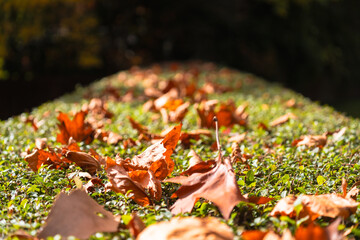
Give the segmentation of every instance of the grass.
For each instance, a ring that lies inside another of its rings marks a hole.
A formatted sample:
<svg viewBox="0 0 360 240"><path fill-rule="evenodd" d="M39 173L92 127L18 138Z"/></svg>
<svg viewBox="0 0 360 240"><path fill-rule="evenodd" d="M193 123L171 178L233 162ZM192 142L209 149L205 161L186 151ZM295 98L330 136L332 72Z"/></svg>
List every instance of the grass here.
<svg viewBox="0 0 360 240"><path fill-rule="evenodd" d="M234 71L228 72L221 68L209 69L203 67L199 76L199 86L207 77L225 86L241 83L241 88L227 93L210 95L208 99L234 100L237 105L247 102L249 117L247 128L235 125L230 131L241 133L247 130L247 137L240 145L242 152L253 156L248 160L251 170L239 163L234 165L238 184L243 194L247 193L276 198L268 204L250 207L241 202L233 209L230 220L226 221L238 237L244 229L263 229L272 228L280 230L287 228L296 229L296 221L286 217L277 218L268 216L278 200L290 194L322 194L336 192L341 192L341 182L343 177L347 179L349 187L359 180L360 158L360 121L343 115L328 106L321 106L292 91L275 84L271 84L250 74ZM134 77L130 70L102 79L86 88L79 87L76 91L51 102L46 103L29 112L0 122L0 200L1 207L0 218L0 235L1 239L21 228L34 236L43 224L56 195L61 191L68 192L77 186L66 175L81 169L73 165L68 170L56 170L43 167L36 173L32 172L24 160L24 152L35 147L35 138L47 137L49 146L61 146L56 140L57 132L57 111L69 112L80 109L82 104L88 101L83 96L91 89L94 95L100 94L109 84L119 89L121 96L128 90L118 76ZM169 198L179 186L163 182L163 199L154 206L148 207L141 207L124 195L112 192L104 192L104 188L98 188L90 196L112 213L123 215L122 221L126 222L127 216L135 210L147 225L163 220L167 220L172 217L166 203L175 201ZM106 124L104 128L120 134L125 138L137 138L138 134L131 126L126 117L130 115L153 132L159 132L171 125L164 124L160 119L152 121L154 113L142 111L143 101L135 100L127 103L109 101L108 109L115 114L110 124ZM337 142L330 136L327 145L323 148L292 147L291 142L302 135L315 134L338 130L347 126L346 134ZM121 144L114 146L96 140L89 145L80 144L82 149L94 148L100 155L114 157L117 153L124 158L133 156L142 152L151 144L144 142L140 145L125 150ZM211 216L222 218L217 208L213 204L200 200L189 215L202 217ZM190 146L205 160L215 157L216 153L211 150L210 145L216 140L213 138L203 138ZM178 144L172 157L176 164L174 176L188 167L188 150ZM271 121L288 112L293 112L298 118L271 129L271 133L257 127L260 122L268 125ZM183 131L198 129L195 110L192 105L183 122ZM94 234L93 239L122 239L131 238L128 230L122 230L116 234ZM341 223L345 230L359 223L360 210ZM30 114L41 122L38 132L34 130L22 120ZM171 71L164 67L160 77L164 79L168 79L183 70ZM295 108L286 108L283 103L292 98L302 106ZM222 139L222 145L225 156L231 154L231 144ZM317 222L324 226L329 223L329 218L318 218ZM360 238L360 231L354 228L349 236ZM141 95L144 88L140 82L136 87L136 94ZM104 170L97 174L105 183L108 181ZM224 135L220 134L221 138L226 139Z"/></svg>

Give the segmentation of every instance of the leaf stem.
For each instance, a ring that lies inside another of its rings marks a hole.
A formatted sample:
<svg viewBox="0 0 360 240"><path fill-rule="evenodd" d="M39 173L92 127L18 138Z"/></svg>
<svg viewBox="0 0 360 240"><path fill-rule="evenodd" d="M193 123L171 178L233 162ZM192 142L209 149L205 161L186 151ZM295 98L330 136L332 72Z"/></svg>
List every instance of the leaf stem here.
<svg viewBox="0 0 360 240"><path fill-rule="evenodd" d="M219 154L219 158L221 159L221 147L219 139L219 133L218 120L216 116L214 116L213 119L214 123L215 121L216 134L216 138L217 146Z"/></svg>

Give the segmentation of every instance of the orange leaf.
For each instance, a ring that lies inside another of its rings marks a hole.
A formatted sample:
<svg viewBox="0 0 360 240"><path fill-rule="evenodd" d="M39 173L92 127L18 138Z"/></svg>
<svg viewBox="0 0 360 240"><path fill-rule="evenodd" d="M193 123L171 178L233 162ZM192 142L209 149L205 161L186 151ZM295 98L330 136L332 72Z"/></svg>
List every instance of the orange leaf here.
<svg viewBox="0 0 360 240"><path fill-rule="evenodd" d="M162 180L172 172L174 168L174 162L170 158L171 154L172 154L179 139L182 125L181 124L176 126L167 134L163 140L156 143L147 148L144 152L136 156L131 160L131 164L139 167L145 169L151 169L154 173L156 178Z"/></svg>
<svg viewBox="0 0 360 240"><path fill-rule="evenodd" d="M79 111L81 112L76 113L73 120L70 120L68 116L64 113L60 112L57 118L60 122L58 125L60 132L57 136L57 141L63 144L67 144L71 136L75 141L79 142L83 141L87 144L91 143L93 139L93 135L92 137L94 131L89 123L85 122L85 117L87 113L83 111Z"/></svg>
<svg viewBox="0 0 360 240"><path fill-rule="evenodd" d="M44 164L49 165L53 168L57 169L65 167L67 167L70 162L66 159L61 159L61 155L56 153L52 151L47 151L40 149L36 149L33 153L29 154L25 157L25 159L28 163L30 168L35 172L37 172L40 167Z"/></svg>
<svg viewBox="0 0 360 240"><path fill-rule="evenodd" d="M129 193L127 192L131 190L130 197L141 206L147 206L152 203L146 192L144 191L142 186L138 183L132 180L126 171L123 166L117 164L112 160L108 158L107 161L106 172L111 185L109 188L117 192L124 194Z"/></svg>
<svg viewBox="0 0 360 240"><path fill-rule="evenodd" d="M143 188L148 190L152 198L158 201L161 199L162 195L161 182L157 179L156 179L152 171L151 170L145 171L147 170L136 170L128 173L131 179L136 182L140 184Z"/></svg>
<svg viewBox="0 0 360 240"><path fill-rule="evenodd" d="M183 185L172 195L173 198L177 197L179 198L171 208L171 212L174 214L189 212L191 211L197 199L202 197L213 202L218 206L220 211L225 219L228 219L234 206L241 201L247 201L241 194L237 184L234 172L229 159L225 157L224 161L218 160L216 166L203 173L192 173L189 177L181 176L168 179L164 181L166 182L179 183Z"/></svg>

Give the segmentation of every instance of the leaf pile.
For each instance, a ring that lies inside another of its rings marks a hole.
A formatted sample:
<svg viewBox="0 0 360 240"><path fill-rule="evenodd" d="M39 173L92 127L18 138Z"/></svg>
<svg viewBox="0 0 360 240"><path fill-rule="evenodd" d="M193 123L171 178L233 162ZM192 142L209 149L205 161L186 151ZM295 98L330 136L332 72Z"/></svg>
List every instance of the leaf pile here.
<svg viewBox="0 0 360 240"><path fill-rule="evenodd" d="M53 102L44 104L30 113L0 123L0 153L0 202L3 207L0 220L1 237L10 236L33 238L43 238L57 234L85 239L137 238L142 239L171 239L188 238L231 239L235 236L246 239L313 239L360 238L358 229L360 220L358 191L360 163L360 120L347 118L328 107L322 107L290 91L267 83L251 75L225 68L219 68L210 63L190 63L181 65L173 63L142 69L136 67L105 79ZM219 120L222 150L217 152L213 119L215 115Z"/></svg>

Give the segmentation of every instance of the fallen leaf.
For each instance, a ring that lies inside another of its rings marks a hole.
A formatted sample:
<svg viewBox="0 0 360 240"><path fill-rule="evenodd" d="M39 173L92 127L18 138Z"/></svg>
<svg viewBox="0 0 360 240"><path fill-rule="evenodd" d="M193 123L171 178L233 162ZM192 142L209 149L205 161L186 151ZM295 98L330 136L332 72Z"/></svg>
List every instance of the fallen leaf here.
<svg viewBox="0 0 360 240"><path fill-rule="evenodd" d="M211 100L207 101L203 101L199 104L195 104L194 106L197 111L199 118L199 123L200 127L211 128L215 127L212 120L215 115L218 119L219 127L223 126L228 127L232 127L234 124L245 125L247 120L248 116L244 111L247 105L247 104L242 105L236 108L233 101L230 101L220 104L217 108L218 102L217 100Z"/></svg>
<svg viewBox="0 0 360 240"><path fill-rule="evenodd" d="M247 132L245 132L241 134L237 134L233 136L228 139L228 142L235 143L233 142L238 143L240 143L245 140Z"/></svg>
<svg viewBox="0 0 360 240"><path fill-rule="evenodd" d="M24 119L25 124L26 123L30 123L32 127L35 132L38 130L38 125L36 119L34 118L35 117L30 115L28 116Z"/></svg>
<svg viewBox="0 0 360 240"><path fill-rule="evenodd" d="M71 136L75 141L79 142L83 141L87 144L91 143L93 139L93 135L92 137L94 131L89 123L85 122L85 117L87 113L83 111L79 111L81 112L76 113L73 119L74 120L70 120L68 116L64 113L60 112L57 118L60 122L58 125L60 132L57 136L57 141L63 144L67 144Z"/></svg>
<svg viewBox="0 0 360 240"><path fill-rule="evenodd" d="M106 170L108 178L110 182L106 187L113 190L113 191L121 193L125 195L131 190L130 197L141 206L147 206L152 203L149 197L140 184L132 180L127 172L124 167L118 164L113 160L107 157L106 162L107 160Z"/></svg>
<svg viewBox="0 0 360 240"><path fill-rule="evenodd" d="M114 216L97 203L82 190L74 190L68 195L64 193L60 193L56 198L54 203L46 220L45 225L39 233L38 238L45 238L59 234L64 238L71 236L81 239L88 239L93 234L97 232L116 232L118 228L118 222L114 221Z"/></svg>
<svg viewBox="0 0 360 240"><path fill-rule="evenodd" d="M101 179L96 177L97 178L94 178L90 179L87 183L83 185L84 190L88 193L90 192L94 192L97 185L98 186L104 187L105 185L103 184Z"/></svg>
<svg viewBox="0 0 360 240"><path fill-rule="evenodd" d="M300 217L303 217L309 215L311 218L313 220L320 216L322 216L334 218L340 216L346 218L355 213L359 204L355 201L351 199L347 199L340 196L336 194L325 194L321 195L304 195L300 196L301 200L301 203L304 207L300 213ZM274 208L270 214L272 216L286 215L292 218L296 216L295 208L294 203L299 198L291 195L284 198L279 201Z"/></svg>
<svg viewBox="0 0 360 240"><path fill-rule="evenodd" d="M341 235L338 230L338 227L341 221L341 218L337 218L335 221L325 228L323 228L319 226L312 223L305 227L304 226L300 226L298 227L295 233L295 239L298 240L309 240L313 239L320 240L338 240L343 239Z"/></svg>
<svg viewBox="0 0 360 240"><path fill-rule="evenodd" d="M143 135L145 140L149 141L153 139L159 139L163 138L163 137L157 134L153 134L149 132L148 128L142 125L129 116L126 118L128 118L131 124L131 126L139 132L139 134L141 134Z"/></svg>
<svg viewBox="0 0 360 240"><path fill-rule="evenodd" d="M93 157L89 154L82 152L75 151L71 151L65 150L62 154L70 161L75 163L85 171L88 171L91 175L95 174L97 170L101 168L99 161L98 161Z"/></svg>
<svg viewBox="0 0 360 240"><path fill-rule="evenodd" d="M148 190L149 193L152 198L158 201L161 199L162 195L161 182L157 179L155 177L152 171L150 170L136 170L134 171L128 172L128 174L133 181L140 184L143 188Z"/></svg>
<svg viewBox="0 0 360 240"><path fill-rule="evenodd" d="M14 233L7 237L9 237L9 239L28 240L38 240L38 238L31 235L23 230L19 229L21 230L18 230Z"/></svg>
<svg viewBox="0 0 360 240"><path fill-rule="evenodd" d="M309 147L317 147L321 148L325 146L327 142L327 138L326 134L322 134L324 135L311 135L303 136L298 139L297 139L292 142L292 146L301 146L303 145Z"/></svg>
<svg viewBox="0 0 360 240"><path fill-rule="evenodd" d="M340 131L334 133L333 136L333 141L335 142L340 141L343 137L343 136L345 133L347 129L347 127L343 127L343 128L339 130Z"/></svg>
<svg viewBox="0 0 360 240"><path fill-rule="evenodd" d="M196 130L190 131L181 133L181 135L180 137L181 143L185 148L189 148L191 144L191 140L199 140L201 136L204 136L211 137L212 135L211 131L204 129L198 129Z"/></svg>
<svg viewBox="0 0 360 240"><path fill-rule="evenodd" d="M200 173L196 172L187 177L181 176L176 177L165 180L165 182L179 183L183 185L170 197L174 198L178 197L179 198L171 208L171 212L175 215L179 213L191 212L194 205L197 200L202 197L213 202L218 206L220 211L225 219L228 219L234 206L241 201L246 201L246 199L242 196L237 184L234 172L230 163L230 159L226 158L222 160L220 157L216 160L216 165L205 172ZM197 166L196 164L193 168Z"/></svg>
<svg viewBox="0 0 360 240"><path fill-rule="evenodd" d="M35 146L39 149L45 149L47 146L47 138L36 138L35 141Z"/></svg>
<svg viewBox="0 0 360 240"><path fill-rule="evenodd" d="M286 113L286 114L281 116L278 118L274 120L270 123L270 126L273 127L280 125L288 121L290 120L288 119L297 119L297 116L295 114L291 113Z"/></svg>
<svg viewBox="0 0 360 240"><path fill-rule="evenodd" d="M131 216L132 217L128 224L127 223L127 228L129 229L132 236L136 238L146 227L146 226L139 216L135 213L132 213Z"/></svg>
<svg viewBox="0 0 360 240"><path fill-rule="evenodd" d="M37 172L39 168L43 165L47 165L51 166L51 168L59 169L60 168L66 168L70 162L66 159L62 159L60 154L57 153L53 151L46 151L42 149L35 149L35 151L25 157L25 161L27 161L29 165L30 168L35 172Z"/></svg>
<svg viewBox="0 0 360 240"><path fill-rule="evenodd" d="M218 219L209 217L207 218L185 217L187 218L173 218L167 222L161 222L151 225L143 230L138 236L136 240L158 240L162 239L166 240L189 239L195 239L212 240L214 239L231 240L234 238L232 231L227 225L219 221Z"/></svg>
<svg viewBox="0 0 360 240"><path fill-rule="evenodd" d="M246 194L245 193L244 198L246 198L248 202L253 203L258 205L265 204L275 199L273 198L272 198L261 196L248 196L248 194Z"/></svg>
<svg viewBox="0 0 360 240"><path fill-rule="evenodd" d="M172 106L170 109L172 110L168 110L165 108L161 108L160 110L163 120L164 123L175 122L181 122L184 118L187 112L190 105L190 102L186 102L180 105L175 108Z"/></svg>
<svg viewBox="0 0 360 240"><path fill-rule="evenodd" d="M166 135L164 139L154 144L149 147L142 153L134 157L130 160L128 159L129 164L136 168L147 169L152 170L156 178L162 180L172 172L174 168L174 162L170 158L170 157L174 150L180 137L181 130L182 124L176 126Z"/></svg>
<svg viewBox="0 0 360 240"><path fill-rule="evenodd" d="M267 231L253 230L247 230L242 233L241 238L245 240L293 240L293 239L290 232L290 238L283 238L271 230Z"/></svg>

